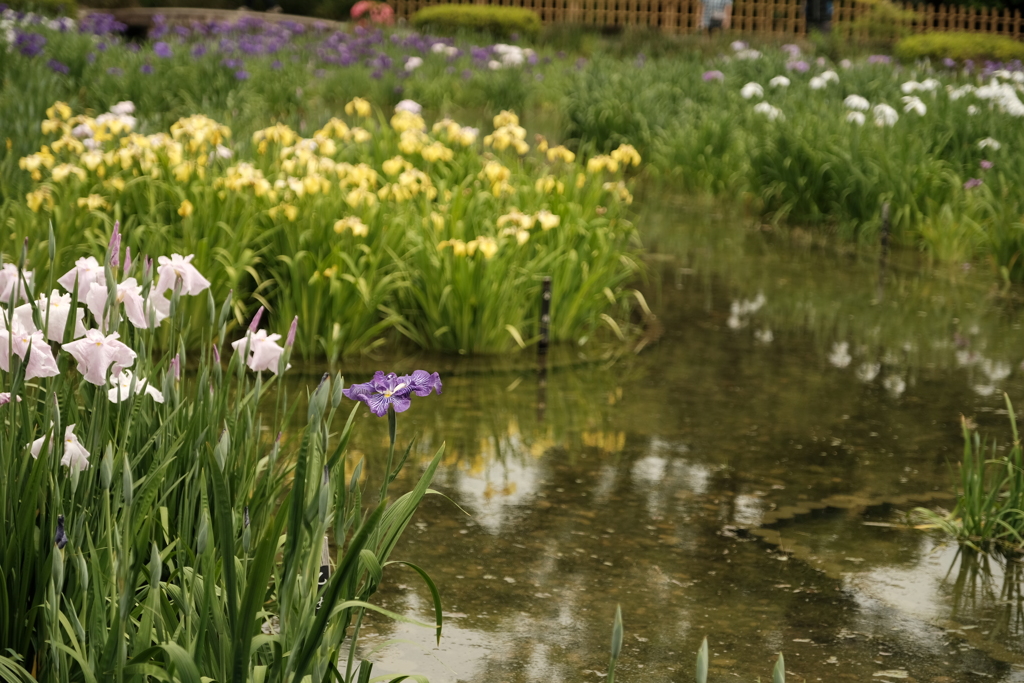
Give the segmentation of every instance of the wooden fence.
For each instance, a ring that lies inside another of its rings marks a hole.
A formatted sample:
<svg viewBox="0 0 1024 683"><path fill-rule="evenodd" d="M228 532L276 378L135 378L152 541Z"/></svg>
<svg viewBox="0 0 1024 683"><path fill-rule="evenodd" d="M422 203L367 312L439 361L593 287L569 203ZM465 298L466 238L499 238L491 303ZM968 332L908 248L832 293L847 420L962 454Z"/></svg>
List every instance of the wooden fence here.
<svg viewBox="0 0 1024 683"><path fill-rule="evenodd" d="M685 34L699 31L701 0L490 0L393 0L397 17L408 18L420 8L436 4L486 4L528 8L539 14L543 24L561 23L597 27L616 27L637 26L653 28L669 34ZM914 17L902 22L913 31L960 31L1001 35L1017 39L1024 39L1024 20L1020 11L955 6L906 4L901 6ZM733 8L733 31L743 34L753 33L783 37L799 37L807 34L807 24L804 12L805 0L735 0ZM832 29L847 35L854 34L854 22L870 12L870 4L853 0L836 0L833 4Z"/></svg>

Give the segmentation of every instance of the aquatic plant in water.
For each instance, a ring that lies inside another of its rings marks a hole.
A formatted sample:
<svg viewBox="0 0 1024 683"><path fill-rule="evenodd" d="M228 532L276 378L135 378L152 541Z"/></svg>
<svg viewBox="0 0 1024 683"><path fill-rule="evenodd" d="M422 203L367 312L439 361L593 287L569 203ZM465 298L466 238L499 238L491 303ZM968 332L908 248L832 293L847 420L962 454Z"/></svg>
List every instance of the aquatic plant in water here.
<svg viewBox="0 0 1024 683"><path fill-rule="evenodd" d="M947 515L930 510L919 508L913 512L923 523L920 528L935 528L944 531L972 550L1004 550L1019 551L1024 545L1024 459L1013 407L1008 395L1004 395L1013 439L1004 455L998 440L984 441L965 419L961 420L964 442L963 458L959 466L959 481L956 487L956 505Z"/></svg>

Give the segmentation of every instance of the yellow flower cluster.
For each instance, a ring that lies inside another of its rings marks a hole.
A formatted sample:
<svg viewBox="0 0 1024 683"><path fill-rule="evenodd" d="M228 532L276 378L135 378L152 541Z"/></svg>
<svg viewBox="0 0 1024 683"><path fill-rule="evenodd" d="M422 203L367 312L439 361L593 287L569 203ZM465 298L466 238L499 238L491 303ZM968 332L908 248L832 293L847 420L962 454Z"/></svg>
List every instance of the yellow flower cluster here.
<svg viewBox="0 0 1024 683"><path fill-rule="evenodd" d="M484 138L484 145L492 148L496 151L503 151L511 147L520 155L524 155L530 151L529 145L525 142L526 132L519 124L518 116L512 112L504 110L493 118L494 132Z"/></svg>
<svg viewBox="0 0 1024 683"><path fill-rule="evenodd" d="M539 211L533 215L525 214L514 207L510 212L499 217L496 223L502 235L513 236L520 245L525 244L530 238L529 230L539 224L544 232L559 226L561 222L561 217L547 209Z"/></svg>
<svg viewBox="0 0 1024 683"><path fill-rule="evenodd" d="M86 197L82 197L78 198L77 203L78 207L83 208L87 208L91 211L95 211L109 208L108 202L101 195L91 194Z"/></svg>
<svg viewBox="0 0 1024 683"><path fill-rule="evenodd" d="M220 146L232 135L229 128L203 115L194 115L180 120L171 125L171 137L175 140L184 142L189 150L194 153L202 151L208 148Z"/></svg>
<svg viewBox="0 0 1024 683"><path fill-rule="evenodd" d="M454 160L454 151L444 145L438 140L423 147L420 151L422 158L429 163L435 163L441 161L447 162Z"/></svg>
<svg viewBox="0 0 1024 683"><path fill-rule="evenodd" d="M453 144L457 144L463 147L469 147L475 143L478 135L478 130L470 127L464 127L451 119L445 118L435 123L431 129L431 133L436 136L444 135L449 142Z"/></svg>
<svg viewBox="0 0 1024 683"><path fill-rule="evenodd" d="M356 187L365 189L374 188L378 185L379 177L378 172L365 163L359 163L354 165L343 161L335 166L334 170L338 177L342 188Z"/></svg>
<svg viewBox="0 0 1024 683"><path fill-rule="evenodd" d="M498 243L494 238L486 236L481 236L468 242L458 239L445 240L438 243L436 248L440 251L450 247L453 254L458 257L472 257L478 250L487 261L495 256L499 249Z"/></svg>
<svg viewBox="0 0 1024 683"><path fill-rule="evenodd" d="M551 175L546 175L539 178L535 181L535 188L537 192L548 194L556 193L559 194L564 194L565 190L564 182Z"/></svg>
<svg viewBox="0 0 1024 683"><path fill-rule="evenodd" d="M25 198L31 211L55 211L55 203L66 199L82 210L103 211L117 204L128 182L134 185L158 178L176 191L176 215L187 220L211 205L203 196L223 201L239 193L272 220L297 221L335 212L334 232L367 238L377 207L417 200L411 211L422 210L422 226L437 235L439 249L451 249L454 255L494 258L503 244L527 244L537 228L548 232L563 224L562 217L547 208L527 213L505 205L506 196L518 203L536 201L537 194L551 196L556 208L564 201L555 197L588 185L604 182L592 174L606 170L613 172L640 161L639 153L629 144L590 160L585 174L576 164L576 155L563 146L552 147L538 135L537 166L507 156L504 163L476 146L478 131L445 118L428 128L421 116L404 109L395 113L390 126L370 132L333 117L307 139L280 122L256 132L252 138L256 151L252 158L220 163L234 156L223 144L232 136L229 128L201 115L180 119L165 133L143 135L133 132L134 117L113 111L95 118L76 115L64 102L53 105L45 123L55 138L37 152L19 160L19 166L39 184ZM499 217L491 234L458 240L447 229L462 231L465 221L448 218L449 205L477 192L492 194ZM525 132L514 112L504 111L494 118L495 131L481 142L497 152L510 148L522 155L529 151ZM613 177L600 186L616 201L633 201L625 183ZM371 118L374 112L367 101L356 97L344 107L348 115ZM321 197L330 197L337 203L324 205ZM452 163L448 168L436 169L438 163ZM372 149L359 146L373 139ZM69 192L54 190L63 183Z"/></svg>
<svg viewBox="0 0 1024 683"><path fill-rule="evenodd" d="M363 98L359 97L356 97L345 105L345 113L350 116L358 116L364 118L369 118L372 114L372 108L369 102Z"/></svg>
<svg viewBox="0 0 1024 683"><path fill-rule="evenodd" d="M548 149L546 155L549 162L554 163L557 161L562 161L566 163L573 163L575 160L575 154L563 146L561 145Z"/></svg>
<svg viewBox="0 0 1024 683"><path fill-rule="evenodd" d="M607 155L598 155L588 160L587 169L588 173L596 173L605 170L614 173L618 171L620 164L625 167L629 165L638 166L641 162L641 158L638 152L632 145L626 144L622 144L618 148Z"/></svg>
<svg viewBox="0 0 1024 683"><path fill-rule="evenodd" d="M491 184L491 190L493 195L497 197L514 192L514 188L508 182L511 176L511 171L506 167L497 161L491 160L486 163L479 175L480 178L485 180Z"/></svg>
<svg viewBox="0 0 1024 683"><path fill-rule="evenodd" d="M602 189L614 195L623 203L628 205L632 203L633 197L626 186L624 182L620 180L617 182L607 182L603 184Z"/></svg>
<svg viewBox="0 0 1024 683"><path fill-rule="evenodd" d="M391 126L396 132L401 133L410 130L426 130L426 125L424 119L419 115L406 110L398 110L390 121Z"/></svg>
<svg viewBox="0 0 1024 683"><path fill-rule="evenodd" d="M630 164L635 167L640 165L641 161L641 157L637 151L632 145L626 144L621 144L617 149L611 152L610 156L617 161L621 163L625 166Z"/></svg>
<svg viewBox="0 0 1024 683"><path fill-rule="evenodd" d="M225 177L218 179L216 186L223 187L235 193L250 188L257 197L272 195L273 185L265 177L262 171L249 162L242 162L228 168ZM277 199L274 194L271 199Z"/></svg>
<svg viewBox="0 0 1024 683"><path fill-rule="evenodd" d="M384 185L377 194L381 200L391 200L397 202L407 201L421 194L431 200L437 197L437 191L428 175L418 169L412 168L401 173L398 177L397 182Z"/></svg>
<svg viewBox="0 0 1024 683"><path fill-rule="evenodd" d="M514 125L508 125L495 129L494 133L484 137L484 145L492 148L496 151L503 151L511 147L520 155L524 155L528 153L530 149L529 144L525 141L526 133L524 128Z"/></svg>
<svg viewBox="0 0 1024 683"><path fill-rule="evenodd" d="M257 131L253 135L252 140L254 144L260 145L259 151L261 154L266 153L266 148L262 143L268 142L288 146L293 144L297 136L291 128L283 124L279 123L273 126Z"/></svg>
<svg viewBox="0 0 1024 683"><path fill-rule="evenodd" d="M403 154L409 156L419 153L430 140L429 136L421 129L412 128L401 132L398 147L399 151Z"/></svg>
<svg viewBox="0 0 1024 683"><path fill-rule="evenodd" d="M353 216L349 216L335 222L334 227L334 232L340 234L346 231L350 231L355 237L366 237L369 233L369 227L357 217Z"/></svg>
<svg viewBox="0 0 1024 683"><path fill-rule="evenodd" d="M598 155L589 159L587 163L587 172L593 174L606 170L613 173L617 172L619 168L619 161L608 155Z"/></svg>

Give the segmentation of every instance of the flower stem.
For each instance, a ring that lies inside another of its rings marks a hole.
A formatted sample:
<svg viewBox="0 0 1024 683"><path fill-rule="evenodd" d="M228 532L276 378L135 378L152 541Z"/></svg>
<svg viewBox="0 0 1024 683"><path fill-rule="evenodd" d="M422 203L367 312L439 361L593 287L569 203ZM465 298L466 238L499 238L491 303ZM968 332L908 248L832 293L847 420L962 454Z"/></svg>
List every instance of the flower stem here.
<svg viewBox="0 0 1024 683"><path fill-rule="evenodd" d="M395 411L393 405L388 405L388 412L389 449L384 479L381 487L380 500L386 500L387 491L391 478L391 470L393 463L394 453L396 440L397 422L397 416Z"/></svg>

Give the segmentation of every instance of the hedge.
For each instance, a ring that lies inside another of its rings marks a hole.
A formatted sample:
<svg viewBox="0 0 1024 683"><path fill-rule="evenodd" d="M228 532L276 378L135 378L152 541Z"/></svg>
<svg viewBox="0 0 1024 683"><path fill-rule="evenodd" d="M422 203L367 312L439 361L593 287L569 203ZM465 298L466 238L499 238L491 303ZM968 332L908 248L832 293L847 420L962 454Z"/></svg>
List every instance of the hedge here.
<svg viewBox="0 0 1024 683"><path fill-rule="evenodd" d="M516 34L526 37L535 37L541 29L540 17L530 9L509 7L480 5L437 5L421 9L411 19L412 25L418 29L427 29L437 32L453 32L466 29L484 31L501 38Z"/></svg>
<svg viewBox="0 0 1024 683"><path fill-rule="evenodd" d="M1024 60L1024 44L1007 37L960 32L935 32L914 35L900 40L895 46L894 51L902 61L914 61L925 58L938 59L950 58L959 62L966 60L990 60L1007 62L1014 60Z"/></svg>

